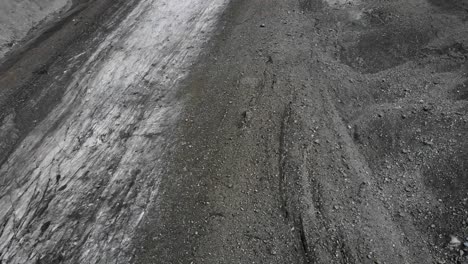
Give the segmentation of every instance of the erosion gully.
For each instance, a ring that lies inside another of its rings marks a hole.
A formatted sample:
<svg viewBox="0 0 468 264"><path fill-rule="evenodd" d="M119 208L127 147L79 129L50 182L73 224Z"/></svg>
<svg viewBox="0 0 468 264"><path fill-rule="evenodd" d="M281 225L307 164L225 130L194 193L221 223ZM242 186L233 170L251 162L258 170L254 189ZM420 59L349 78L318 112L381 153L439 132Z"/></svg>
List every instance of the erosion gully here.
<svg viewBox="0 0 468 264"><path fill-rule="evenodd" d="M216 18L225 5L224 1L206 3L202 1L136 1L132 8L112 31L95 35L99 44L68 59L67 64L74 65L79 58L85 56L86 60L78 67L64 87L59 102L20 142L16 143L1 168L1 223L0 250L4 263L53 263L57 262L80 263L127 263L133 257L130 245L136 229L158 189L162 167L160 160L167 144L162 134L176 121L180 108L179 103L174 97L178 83L187 74L189 66L193 63L214 27ZM18 117L13 109L4 119L1 131L10 142L21 136L17 127ZM66 75L69 68L65 66L49 86L62 85L59 79ZM31 100L38 101L48 94L44 90ZM109 17L110 21L122 14L117 12ZM29 110L34 111L34 105Z"/></svg>

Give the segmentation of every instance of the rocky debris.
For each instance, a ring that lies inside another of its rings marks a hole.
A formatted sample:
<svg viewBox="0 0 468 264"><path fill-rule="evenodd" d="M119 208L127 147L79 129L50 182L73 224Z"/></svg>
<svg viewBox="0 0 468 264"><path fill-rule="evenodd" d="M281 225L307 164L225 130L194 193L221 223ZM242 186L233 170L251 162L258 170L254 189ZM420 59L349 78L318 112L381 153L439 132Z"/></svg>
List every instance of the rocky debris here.
<svg viewBox="0 0 468 264"><path fill-rule="evenodd" d="M193 69L201 44L186 43L186 39L195 39L204 44L215 25L196 22L220 6L199 1L142 1L146 8L137 8L132 26L121 28L115 36L105 40L83 70L78 72L73 86L69 86L56 111L19 145L2 171L13 190L4 201L3 234L14 234L11 244L1 248L2 258L33 252L42 263L72 262L81 263L101 257L103 262L118 261L126 264L133 254L142 263L213 263L228 262L257 263L358 263L363 262L407 263L464 262L466 242L458 238L448 241L442 234L462 229L460 218L466 219L465 156L466 106L448 96L464 69L452 51L426 52L426 46L444 43L462 34L465 24L459 13L438 8L432 1L316 1L274 1L269 5L257 0L232 2L210 50ZM160 164L165 160L160 150L174 155L174 171ZM174 89L187 71L194 76L183 82L189 87L179 94ZM174 133L172 129L180 108L187 112ZM187 91L189 95L183 108L172 100ZM131 251L132 237L139 237L136 248L141 251ZM178 137L179 145L170 146L169 135ZM168 57L155 55L162 49L172 50ZM51 69L36 78L56 77ZM56 252L53 243L65 246L63 252ZM143 220L140 236L132 233ZM25 216L22 204L29 204ZM167 38L159 39L166 32L170 32Z"/></svg>

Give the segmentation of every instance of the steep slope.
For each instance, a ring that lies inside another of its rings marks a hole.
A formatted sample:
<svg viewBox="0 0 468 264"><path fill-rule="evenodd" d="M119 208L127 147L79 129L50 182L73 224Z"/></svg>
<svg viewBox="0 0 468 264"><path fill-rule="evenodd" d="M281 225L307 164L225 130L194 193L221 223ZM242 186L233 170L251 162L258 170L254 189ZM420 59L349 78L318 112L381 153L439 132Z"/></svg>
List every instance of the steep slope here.
<svg viewBox="0 0 468 264"><path fill-rule="evenodd" d="M116 29L98 37L99 45L88 54L81 53L67 61L71 65L79 64L79 57L86 55L87 59L73 74L56 106L17 144L0 169L1 178L0 197L0 249L2 262L11 263L127 263L133 256L132 240L135 229L144 215L149 202L157 193L162 167L160 160L170 142L165 139L171 124L177 117L178 102L174 96L178 83L198 55L224 5L224 1L206 3L202 1L160 1L144 0L138 2ZM18 119L12 114L4 119L2 130L14 131ZM61 85L61 81L72 68L67 68L45 90ZM45 92L35 100L40 101ZM115 12L108 20L114 20Z"/></svg>

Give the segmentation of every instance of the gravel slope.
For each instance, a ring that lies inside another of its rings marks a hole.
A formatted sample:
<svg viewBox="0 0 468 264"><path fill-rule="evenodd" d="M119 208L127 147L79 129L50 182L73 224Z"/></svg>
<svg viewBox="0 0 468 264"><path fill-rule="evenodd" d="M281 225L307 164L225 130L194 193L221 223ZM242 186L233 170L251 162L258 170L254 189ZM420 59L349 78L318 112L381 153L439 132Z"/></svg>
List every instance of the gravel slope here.
<svg viewBox="0 0 468 264"><path fill-rule="evenodd" d="M464 0L437 1L431 0L299 0L163 1L141 0L136 2L101 0L86 4L20 54L0 66L1 173L0 196L0 244L2 261L12 263L332 263L467 263L465 239L468 235L467 185L468 131L468 2Z"/></svg>
<svg viewBox="0 0 468 264"><path fill-rule="evenodd" d="M465 93L468 49L465 1L438 2L432 1L275 1L258 0L254 1L232 1L212 48L194 70L186 84L188 102L176 134L179 143L168 168L168 176L162 180L157 206L145 221L141 234L144 238L137 263L152 263L158 259L163 263L465 263L465 247L455 240L450 246L451 235L463 241L466 236L466 199L468 111Z"/></svg>

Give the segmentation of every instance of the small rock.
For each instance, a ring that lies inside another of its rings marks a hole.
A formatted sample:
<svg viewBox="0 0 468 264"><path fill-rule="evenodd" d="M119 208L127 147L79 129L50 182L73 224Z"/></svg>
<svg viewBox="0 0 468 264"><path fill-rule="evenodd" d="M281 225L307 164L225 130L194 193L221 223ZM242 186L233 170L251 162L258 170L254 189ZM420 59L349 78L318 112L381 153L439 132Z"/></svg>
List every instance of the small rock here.
<svg viewBox="0 0 468 264"><path fill-rule="evenodd" d="M266 25L264 24L260 24L261 29L262 28L266 27Z"/></svg>
<svg viewBox="0 0 468 264"><path fill-rule="evenodd" d="M449 247L454 248L459 247L461 245L461 241L455 236L451 236L453 235L449 236L451 237L449 244Z"/></svg>
<svg viewBox="0 0 468 264"><path fill-rule="evenodd" d="M245 111L242 113L243 117L246 121L250 121L252 118L252 112L248 110L246 111Z"/></svg>
<svg viewBox="0 0 468 264"><path fill-rule="evenodd" d="M434 145L433 141L431 140L424 140L423 143L425 145L431 146Z"/></svg>

